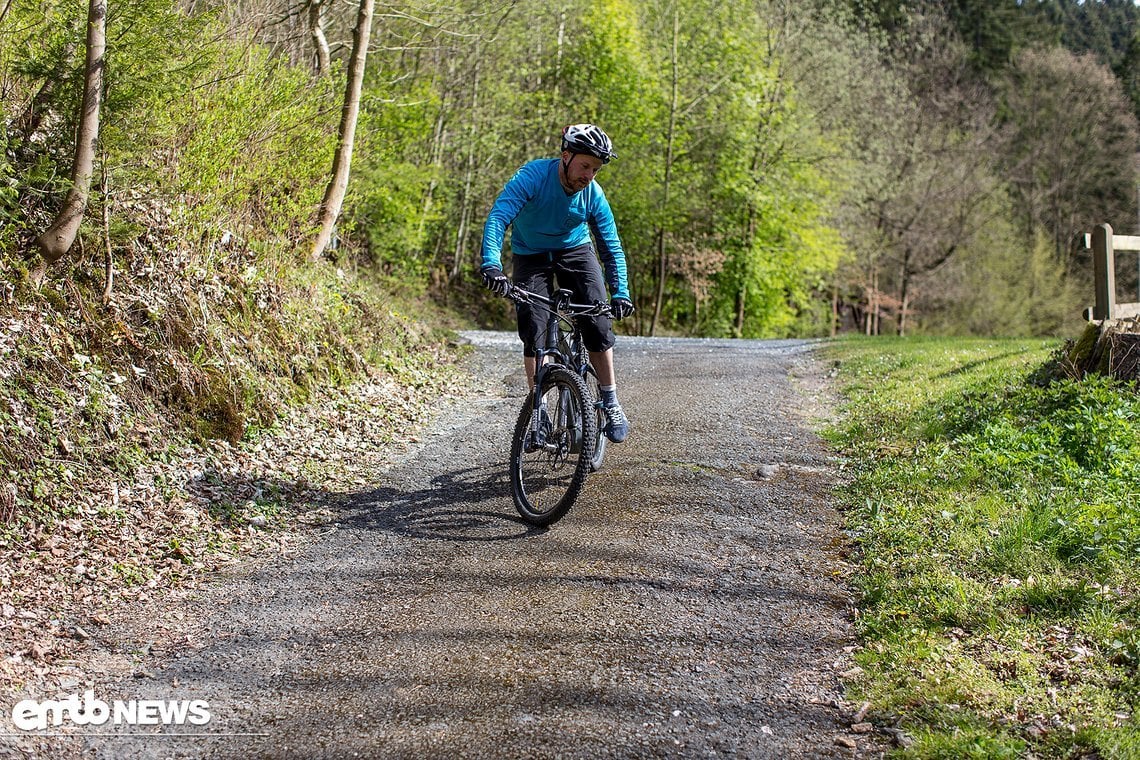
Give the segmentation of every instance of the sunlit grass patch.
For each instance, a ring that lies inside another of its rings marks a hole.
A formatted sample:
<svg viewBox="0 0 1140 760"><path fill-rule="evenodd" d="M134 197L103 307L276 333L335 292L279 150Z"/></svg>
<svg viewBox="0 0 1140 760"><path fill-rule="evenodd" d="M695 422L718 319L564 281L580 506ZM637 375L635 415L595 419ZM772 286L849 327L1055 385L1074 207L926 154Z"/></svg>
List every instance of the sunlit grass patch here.
<svg viewBox="0 0 1140 760"><path fill-rule="evenodd" d="M844 490L850 532L859 545L862 564L859 663L865 672L849 687L873 704L872 715L882 724L901 728L914 742L899 750L903 757L1140 757L1133 717L1140 695L1137 622L1140 594L1140 395L1136 387L1103 379L1044 381L1041 369L1057 346L1037 340L859 339L835 342L827 350L840 368L840 381L847 400L843 421L828 434L850 459L854 475Z"/></svg>

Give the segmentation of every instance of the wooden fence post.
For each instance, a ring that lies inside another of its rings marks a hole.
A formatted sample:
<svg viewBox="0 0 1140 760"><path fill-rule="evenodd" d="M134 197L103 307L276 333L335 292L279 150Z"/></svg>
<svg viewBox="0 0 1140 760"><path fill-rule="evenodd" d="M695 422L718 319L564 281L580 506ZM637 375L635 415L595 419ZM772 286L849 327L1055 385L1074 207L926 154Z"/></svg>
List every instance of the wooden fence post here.
<svg viewBox="0 0 1140 760"><path fill-rule="evenodd" d="M1115 273L1112 226L1106 223L1095 226L1092 237L1095 293L1095 304L1092 316L1094 320L1103 320L1112 319L1115 308Z"/></svg>

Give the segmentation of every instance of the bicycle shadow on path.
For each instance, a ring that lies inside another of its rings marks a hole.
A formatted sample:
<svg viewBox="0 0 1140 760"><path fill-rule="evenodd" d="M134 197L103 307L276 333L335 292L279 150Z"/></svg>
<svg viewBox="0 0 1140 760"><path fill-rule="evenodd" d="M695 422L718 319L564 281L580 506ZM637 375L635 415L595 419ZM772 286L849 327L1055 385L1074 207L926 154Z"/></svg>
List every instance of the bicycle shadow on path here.
<svg viewBox="0 0 1140 760"><path fill-rule="evenodd" d="M383 485L373 489L342 496L342 503L334 512L338 524L344 528L362 530L377 530L409 538L457 542L488 542L518 540L545 533L548 529L529 525L517 514L506 495L509 491L505 466L497 467L469 467L436 475L427 484L417 488L401 488L395 485Z"/></svg>

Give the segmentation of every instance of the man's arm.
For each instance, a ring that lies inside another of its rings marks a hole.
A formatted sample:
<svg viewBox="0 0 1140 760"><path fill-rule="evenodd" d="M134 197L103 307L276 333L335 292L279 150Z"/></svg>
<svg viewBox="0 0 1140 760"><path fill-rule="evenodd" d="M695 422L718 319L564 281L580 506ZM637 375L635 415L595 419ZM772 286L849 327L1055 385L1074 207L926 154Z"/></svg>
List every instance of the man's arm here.
<svg viewBox="0 0 1140 760"><path fill-rule="evenodd" d="M497 197L486 219L483 232L481 262L480 268L492 267L501 268L501 253L507 228L515 219L523 207L534 195L534 186L532 172L528 171L528 166L524 166L517 171Z"/></svg>
<svg viewBox="0 0 1140 760"><path fill-rule="evenodd" d="M628 278L625 254L618 234L612 211L604 194L599 187L589 218L591 229L598 247L611 297L631 300L628 288Z"/></svg>

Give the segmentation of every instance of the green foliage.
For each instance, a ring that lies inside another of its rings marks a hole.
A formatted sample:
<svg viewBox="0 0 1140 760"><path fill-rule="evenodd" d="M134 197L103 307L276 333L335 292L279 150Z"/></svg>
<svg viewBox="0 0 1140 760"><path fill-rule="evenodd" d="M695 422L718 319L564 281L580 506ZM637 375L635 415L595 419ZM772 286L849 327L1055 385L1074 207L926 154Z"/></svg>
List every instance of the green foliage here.
<svg viewBox="0 0 1140 760"><path fill-rule="evenodd" d="M614 136L620 157L601 176L625 243L638 315L625 326L646 331L660 301L658 330L723 335L812 335L829 331L831 296L862 320L872 293L879 303L898 302L878 328L902 327L898 312L905 298L913 330L1053 334L1063 330L1084 289L1081 277L1042 256L1035 238L1045 228L1060 262L1073 233L1106 215L1133 214L1128 123L1094 116L1126 113L1115 100L1089 113L1042 108L1044 91L1022 101L1013 95L1044 73L1058 80L1045 89L1060 94L1074 77L1102 94L1137 79L1135 7L1125 3L930 3L823 0L807 4L650 0L582 0L490 10L466 0L425 4L412 16L389 15L375 30L350 189L338 231L349 254L449 299L469 300L479 314L502 315L478 292L473 273L482 221L497 191L520 163L556 151L558 127L573 121L596 120ZM109 209L114 247L135 245L140 227L132 207L142 199L164 207L188 240L215 242L229 229L254 245L297 247L306 238L331 164L342 74L315 81L307 63L310 41L247 22L252 8L176 4L166 0L128 0L110 7L104 114L92 215ZM1 30L0 249L19 250L50 220L66 185L81 86L85 5L69 1L10 4ZM1097 54L1107 67L1099 72L1026 60L1030 46L1055 40ZM342 57L352 18L330 10L327 32ZM1006 91L998 122L986 93ZM93 244L99 225L87 224L80 237ZM1095 172L1075 171L1080 156ZM1000 127L1023 129L1011 139ZM1033 282L1018 281L1023 266Z"/></svg>
<svg viewBox="0 0 1140 760"><path fill-rule="evenodd" d="M1027 232L1039 227L1047 231L1059 258L1071 254L1073 233L1087 231L1100 220L1132 220L1136 209L1136 170L1134 158L1139 128L1125 101L1118 82L1109 69L1089 57L1077 57L1062 48L1026 51L1018 56L1003 87L1003 119L1010 138L1001 158L1020 215L1020 229ZM1085 229L1074 229L1070 216L1083 220Z"/></svg>
<svg viewBox="0 0 1140 760"><path fill-rule="evenodd" d="M661 146L664 108L661 73L655 70L650 46L653 41L646 28L645 8L628 0L590 0L571 28L574 36L567 48L558 89L566 94L555 106L554 130L567 123L592 122L600 124L614 140L618 158L598 176L613 210L626 253L634 299L645 305L649 286L648 269L652 262L652 242L661 190Z"/></svg>
<svg viewBox="0 0 1140 760"><path fill-rule="evenodd" d="M818 334L824 327L810 309L817 289L823 289L845 250L838 234L825 223L821 208L829 190L819 173L807 163L796 163L783 156L773 161L770 154L786 150L797 139L794 114L787 105L753 97L756 87L746 90L746 108L752 106L753 114L739 122L764 125L735 136L722 161L718 185L727 213L717 222L727 259L717 278L706 329L713 334L764 337L798 334ZM770 80L768 86L774 90L780 83Z"/></svg>
<svg viewBox="0 0 1140 760"><path fill-rule="evenodd" d="M1017 333L1027 335L1058 336L1073 334L1079 329L1081 307L1085 300L1075 278L1069 276L1065 263L1055 255L1052 245L1039 232L1032 247L1023 243L1001 213L1010 207L992 199L999 220L989 225L959 255L953 263L939 272L941 287L937 293L924 301L929 312L920 318L922 330L935 334L953 334L965 331L975 335Z"/></svg>
<svg viewBox="0 0 1140 760"><path fill-rule="evenodd" d="M1063 46L1078 54L1090 53L1116 73L1134 106L1134 113L1140 118L1140 53L1137 34L1140 29L1140 6L1128 0L1101 0L1097 2L1078 2L1074 0L1053 0L1031 9L1044 16L1057 31Z"/></svg>
<svg viewBox="0 0 1140 760"><path fill-rule="evenodd" d="M154 129L150 119L182 107L181 100L196 82L217 46L202 43L218 31L211 12L191 14L167 0L126 0L108 4L107 29L107 62L104 81L105 95L102 106L101 142L120 145Z"/></svg>
<svg viewBox="0 0 1140 760"><path fill-rule="evenodd" d="M332 83L312 81L308 74L275 61L265 49L253 45L246 49L220 49L201 76L202 80L169 114L169 149L156 151L150 169L182 198L189 233L219 238L227 228L244 237L288 246L301 244L310 230L313 211L320 200L333 159L335 117L326 106L333 101Z"/></svg>
<svg viewBox="0 0 1140 760"><path fill-rule="evenodd" d="M563 80L568 91L574 94L573 117L578 121L591 121L601 123L609 130L636 140L652 127L651 119L641 103L651 82L644 40L635 5L631 0L588 0L578 20L579 43L570 50Z"/></svg>
<svg viewBox="0 0 1140 760"><path fill-rule="evenodd" d="M426 283L432 263L425 250L430 230L442 220L441 204L428 201L432 188L440 181L441 167L425 162L414 162L408 159L425 135L432 134L434 117L440 106L438 94L421 86L402 96L407 102L393 102L381 85L371 89L358 126L359 139L355 153L357 157L345 213L344 235L364 238L375 263L385 272L419 283Z"/></svg>
<svg viewBox="0 0 1140 760"><path fill-rule="evenodd" d="M1136 746L1115 715L1136 709L1135 613L1140 541L1140 397L1134 387L1098 377L1041 384L1032 381L1053 346L1023 341L845 341L829 349L840 365L848 403L843 424L831 434L851 458L856 477L845 490L850 526L860 546L864 573L860 622L863 650L858 659L867 673L855 687L883 713L901 715L902 727L919 740L906 757L997 756L1008 753L1063 757L1101 746Z"/></svg>
<svg viewBox="0 0 1140 760"><path fill-rule="evenodd" d="M84 3L66 2L11 5L0 29L0 139L4 150L0 160L0 218L5 222L0 228L0 251L9 250L42 223L39 219L29 219L28 208L65 190L82 87L83 36L86 7Z"/></svg>

